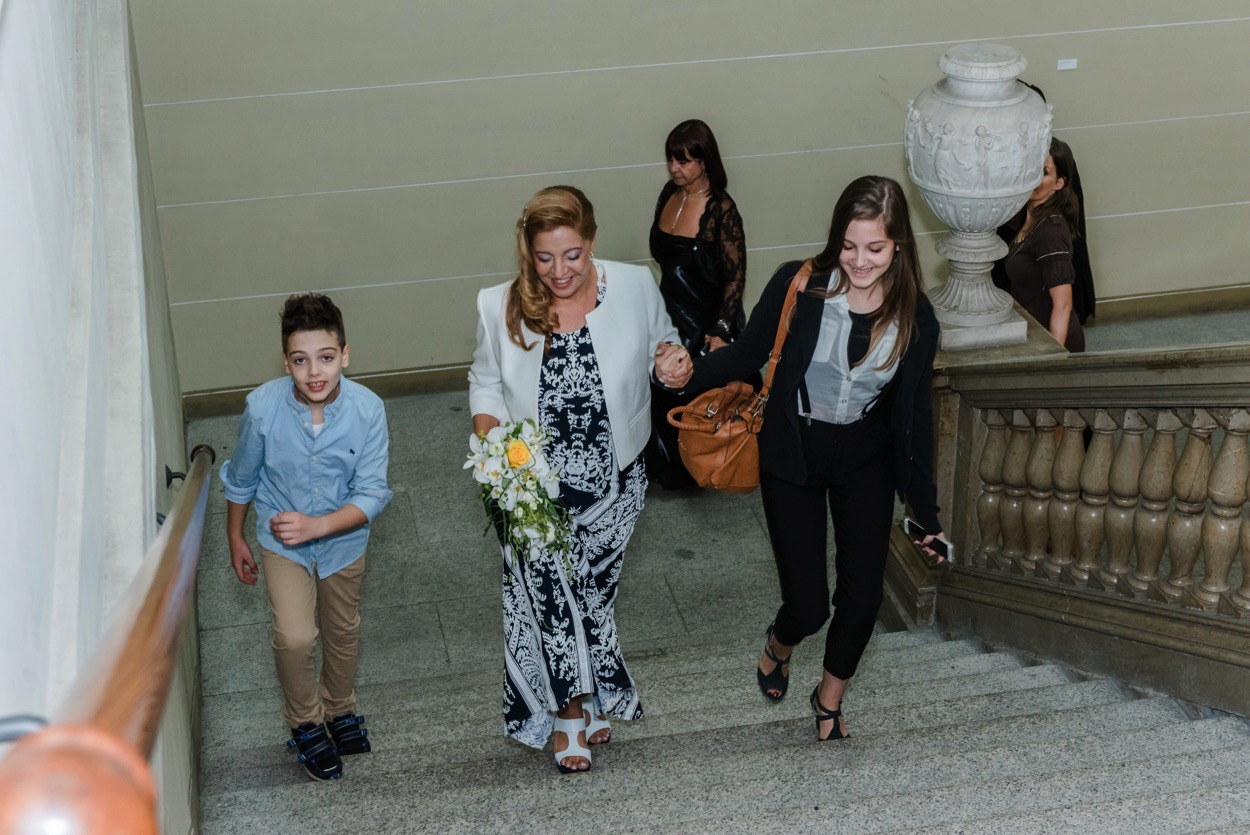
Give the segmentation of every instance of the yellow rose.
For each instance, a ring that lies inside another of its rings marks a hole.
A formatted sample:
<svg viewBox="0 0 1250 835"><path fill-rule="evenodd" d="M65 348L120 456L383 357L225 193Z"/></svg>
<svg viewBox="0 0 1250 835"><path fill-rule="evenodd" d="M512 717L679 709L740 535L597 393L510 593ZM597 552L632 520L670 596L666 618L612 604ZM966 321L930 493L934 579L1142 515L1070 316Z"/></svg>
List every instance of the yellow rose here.
<svg viewBox="0 0 1250 835"><path fill-rule="evenodd" d="M509 463L512 467L520 467L529 463L531 459L531 453L529 448L523 440L515 439L509 442L506 455Z"/></svg>

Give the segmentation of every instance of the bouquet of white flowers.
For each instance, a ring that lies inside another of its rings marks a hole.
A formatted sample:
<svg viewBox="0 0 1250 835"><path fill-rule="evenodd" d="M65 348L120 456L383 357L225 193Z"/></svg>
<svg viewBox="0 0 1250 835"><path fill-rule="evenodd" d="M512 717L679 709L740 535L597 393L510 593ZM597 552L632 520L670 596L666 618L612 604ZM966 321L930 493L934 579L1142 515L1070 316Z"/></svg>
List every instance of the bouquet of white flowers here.
<svg viewBox="0 0 1250 835"><path fill-rule="evenodd" d="M557 500L559 493L559 474L550 465L543 451L549 440L547 434L531 419L527 419L493 428L483 437L473 434L469 441L470 450L464 468L469 469L480 486L481 497L488 516L493 522L501 515L505 533L504 539L514 554L537 556L542 546L547 546L550 551L567 555L571 533L571 522L568 512Z"/></svg>

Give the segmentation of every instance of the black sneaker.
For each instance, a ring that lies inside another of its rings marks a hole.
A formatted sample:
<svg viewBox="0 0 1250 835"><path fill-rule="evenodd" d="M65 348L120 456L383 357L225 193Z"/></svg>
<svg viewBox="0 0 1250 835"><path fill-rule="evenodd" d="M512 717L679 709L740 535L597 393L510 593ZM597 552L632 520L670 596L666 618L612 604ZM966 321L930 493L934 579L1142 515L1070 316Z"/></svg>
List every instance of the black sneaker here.
<svg viewBox="0 0 1250 835"><path fill-rule="evenodd" d="M368 731L364 726L366 717L348 712L335 717L328 723L329 730L339 754L343 756L370 752L371 745L368 739Z"/></svg>
<svg viewBox="0 0 1250 835"><path fill-rule="evenodd" d="M298 750L298 758L311 778L320 781L339 779L342 774L342 763L339 753L328 735L325 724L315 724L310 722L291 729L292 739L287 742L288 748Z"/></svg>

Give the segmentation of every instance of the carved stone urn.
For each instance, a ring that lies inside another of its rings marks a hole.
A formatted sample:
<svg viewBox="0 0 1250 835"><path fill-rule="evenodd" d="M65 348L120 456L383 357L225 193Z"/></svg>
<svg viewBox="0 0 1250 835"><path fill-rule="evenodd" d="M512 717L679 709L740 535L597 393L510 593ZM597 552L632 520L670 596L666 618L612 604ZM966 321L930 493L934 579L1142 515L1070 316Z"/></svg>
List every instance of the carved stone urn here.
<svg viewBox="0 0 1250 835"><path fill-rule="evenodd" d="M990 278L991 264L1007 254L1007 247L998 237L995 230L1019 211L1041 179L1050 143L1051 109L1038 94L1016 79L1028 62L1015 48L989 43L964 43L950 48L937 63L946 78L920 92L909 104L904 141L909 175L934 213L952 229L936 245L937 252L951 262L948 281L929 295L942 328L942 349L989 347L1025 341L1025 322L1013 309L1011 296L995 287Z"/></svg>

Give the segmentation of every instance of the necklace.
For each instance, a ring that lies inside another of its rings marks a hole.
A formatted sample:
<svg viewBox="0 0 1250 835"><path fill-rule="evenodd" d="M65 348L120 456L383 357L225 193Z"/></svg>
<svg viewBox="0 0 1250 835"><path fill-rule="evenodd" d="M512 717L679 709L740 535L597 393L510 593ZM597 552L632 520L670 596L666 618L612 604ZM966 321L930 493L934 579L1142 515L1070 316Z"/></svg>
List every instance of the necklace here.
<svg viewBox="0 0 1250 835"><path fill-rule="evenodd" d="M685 205L691 193L682 189L682 199L676 214L670 227L669 232L675 231ZM696 196L706 195L710 190L710 185L699 191L693 193Z"/></svg>

